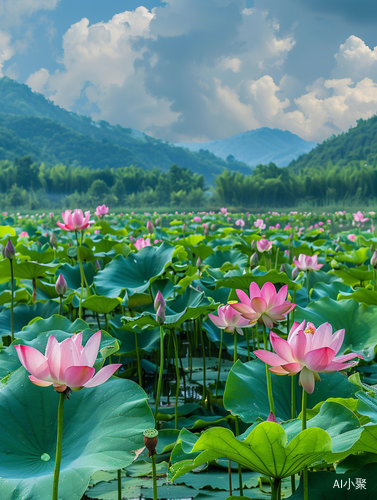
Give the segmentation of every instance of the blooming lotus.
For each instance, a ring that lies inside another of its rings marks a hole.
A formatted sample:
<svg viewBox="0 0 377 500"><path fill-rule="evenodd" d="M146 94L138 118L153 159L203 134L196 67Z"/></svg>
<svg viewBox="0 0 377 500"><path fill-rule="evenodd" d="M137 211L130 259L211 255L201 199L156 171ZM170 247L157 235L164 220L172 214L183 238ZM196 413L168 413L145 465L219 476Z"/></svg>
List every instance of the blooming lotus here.
<svg viewBox="0 0 377 500"><path fill-rule="evenodd" d="M322 264L318 264L318 255L313 255L312 257L304 254L300 254L297 261L294 258L293 262L297 268L303 271L310 270L319 270L324 265Z"/></svg>
<svg viewBox="0 0 377 500"><path fill-rule="evenodd" d="M259 240L256 242L257 250L262 253L263 252L271 250L272 246L272 242L267 239L263 238L260 240Z"/></svg>
<svg viewBox="0 0 377 500"><path fill-rule="evenodd" d="M67 210L61 214L64 222L64 225L58 220L57 225L62 229L68 231L79 231L85 229L89 226L91 222L89 221L90 215L90 211L85 211L85 218L81 209L75 209L72 215L72 210Z"/></svg>
<svg viewBox="0 0 377 500"><path fill-rule="evenodd" d="M266 226L263 220L264 219L258 219L254 222L254 226L257 228L262 229L260 230L265 229Z"/></svg>
<svg viewBox="0 0 377 500"><path fill-rule="evenodd" d="M347 369L355 365L359 361L349 361L356 357L363 358L359 354L352 353L336 356L342 345L345 333L344 329L338 330L333 335L331 325L327 323L322 324L316 329L312 323L308 323L305 328L305 320L301 324L294 322L286 341L273 332L270 332L270 340L275 353L264 350L257 350L253 353L265 363L271 365L270 372L281 375L301 373L299 381L302 386L309 394L313 393L316 381L320 380L318 373L332 372Z"/></svg>
<svg viewBox="0 0 377 500"><path fill-rule="evenodd" d="M353 213L354 221L359 222L364 222L368 220L369 220L369 218L365 218L364 215L361 211L356 212L358 213Z"/></svg>
<svg viewBox="0 0 377 500"><path fill-rule="evenodd" d="M133 243L137 250L141 250L143 248L147 246L151 246L151 243L150 238L146 238L144 241L144 238L141 237Z"/></svg>
<svg viewBox="0 0 377 500"><path fill-rule="evenodd" d="M249 324L254 324L259 320L263 322L268 328L272 328L274 322L278 322L284 320L286 315L292 311L297 305L285 300L287 295L288 287L286 284L277 293L274 285L268 282L263 285L261 290L254 281L249 288L250 298L246 293L241 290L236 290L237 295L241 302L239 303L231 304L232 308L241 313L244 318L249 320Z"/></svg>
<svg viewBox="0 0 377 500"><path fill-rule="evenodd" d="M44 356L40 351L30 346L20 345L15 346L20 362L26 369L30 373L29 378L35 385L46 387L52 385L56 391L62 393L68 389L75 390L79 390L85 387L95 387L107 381L110 377L122 364L113 364L102 367L95 375L95 370L93 366L96 360L101 340L101 330L92 335L83 348L82 343L82 332L75 334L71 337L59 343L55 337L51 335L48 340Z"/></svg>
<svg viewBox="0 0 377 500"><path fill-rule="evenodd" d="M232 308L231 303L226 305L218 308L218 317L212 314L208 314L208 316L211 320L219 329L223 329L227 332L234 333L235 329L239 334L243 335L243 332L241 328L249 326L249 320L244 318L239 314Z"/></svg>
<svg viewBox="0 0 377 500"><path fill-rule="evenodd" d="M108 214L109 210L109 209L104 203L102 206L98 206L96 209L95 214L97 217L102 217L104 215Z"/></svg>

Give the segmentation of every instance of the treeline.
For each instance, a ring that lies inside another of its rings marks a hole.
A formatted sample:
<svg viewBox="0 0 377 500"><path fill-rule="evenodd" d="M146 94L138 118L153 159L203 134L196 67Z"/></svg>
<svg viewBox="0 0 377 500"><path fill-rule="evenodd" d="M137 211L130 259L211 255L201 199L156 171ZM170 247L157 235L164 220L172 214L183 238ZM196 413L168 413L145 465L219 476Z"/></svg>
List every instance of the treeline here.
<svg viewBox="0 0 377 500"><path fill-rule="evenodd" d="M112 207L157 207L162 206L198 208L208 206L228 206L249 208L288 206L293 206L300 202L308 202L316 205L327 204L334 202L363 202L377 198L377 164L367 165L363 162L352 162L347 165L334 164L330 162L325 166L306 167L296 173L292 167L279 168L274 164L256 166L252 175L245 175L227 170L214 178L215 188L211 190L205 185L205 177L173 164L168 171L162 172L158 169L147 170L133 166L119 168L89 169L60 164L50 167L33 163L31 157L27 156L13 161L0 161L0 203L5 207L26 207L33 209L50 206L55 207L106 204Z"/></svg>
<svg viewBox="0 0 377 500"><path fill-rule="evenodd" d="M67 164L48 167L44 164L38 165L32 162L31 157L27 156L13 161L0 161L0 201L3 206L16 207L27 207L31 209L36 209L49 206L103 204L113 207L127 206L131 207L146 206L188 206L199 207L205 204L205 180L203 175L199 175L173 164L167 172L162 172L158 169L147 170L133 166L118 168L93 169L76 167Z"/></svg>

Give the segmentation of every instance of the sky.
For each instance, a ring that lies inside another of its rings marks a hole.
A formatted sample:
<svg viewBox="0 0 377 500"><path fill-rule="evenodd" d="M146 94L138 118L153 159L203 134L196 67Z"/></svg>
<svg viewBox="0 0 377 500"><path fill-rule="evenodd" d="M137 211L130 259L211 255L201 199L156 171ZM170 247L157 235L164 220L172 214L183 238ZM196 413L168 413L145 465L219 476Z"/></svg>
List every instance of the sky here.
<svg viewBox="0 0 377 500"><path fill-rule="evenodd" d="M309 141L321 142L356 125L358 118L366 119L377 113L377 2L373 0L173 0L110 0L0 0L0 76L7 76L29 86L63 108L101 120L137 129L162 140L172 142L201 142L225 138L249 130L266 127L288 130Z"/></svg>

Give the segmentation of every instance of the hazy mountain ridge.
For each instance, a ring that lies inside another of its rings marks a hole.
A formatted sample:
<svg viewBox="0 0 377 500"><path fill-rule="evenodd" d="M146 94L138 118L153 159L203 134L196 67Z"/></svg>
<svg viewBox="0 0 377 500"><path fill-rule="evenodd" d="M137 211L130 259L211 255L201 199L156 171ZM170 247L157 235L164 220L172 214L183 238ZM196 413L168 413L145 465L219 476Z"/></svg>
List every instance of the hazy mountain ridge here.
<svg viewBox="0 0 377 500"><path fill-rule="evenodd" d="M200 143L176 143L175 146L180 147L185 147L191 151L208 150L217 156L224 159L231 155L237 160L245 163L251 166L255 166L259 164L269 164L271 161L280 167L287 166L291 161L296 159L301 155L307 153L317 146L317 143L305 141L298 136L288 131L287 131L265 127L241 133L231 137L219 140Z"/></svg>

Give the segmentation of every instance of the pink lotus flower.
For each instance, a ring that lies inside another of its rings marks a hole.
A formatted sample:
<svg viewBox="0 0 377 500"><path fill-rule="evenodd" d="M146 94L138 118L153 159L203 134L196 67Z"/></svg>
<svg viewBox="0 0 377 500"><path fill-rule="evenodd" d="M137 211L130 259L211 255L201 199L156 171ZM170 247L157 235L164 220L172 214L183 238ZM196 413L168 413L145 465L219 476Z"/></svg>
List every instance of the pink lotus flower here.
<svg viewBox="0 0 377 500"><path fill-rule="evenodd" d="M140 238L134 242L134 246L135 246L137 250L141 250L143 248L147 246L151 246L151 243L150 238L146 238L145 241L143 237Z"/></svg>
<svg viewBox="0 0 377 500"><path fill-rule="evenodd" d="M227 216L227 212L228 214L227 209L228 208L224 208L224 207L220 209L220 211L223 215Z"/></svg>
<svg viewBox="0 0 377 500"><path fill-rule="evenodd" d="M358 213L353 213L354 220L357 222L364 222L368 220L369 220L369 218L365 218L363 213L360 211L356 212Z"/></svg>
<svg viewBox="0 0 377 500"><path fill-rule="evenodd" d="M268 328L272 328L274 322L278 322L284 320L286 315L292 311L296 305L285 300L287 295L288 286L284 285L277 294L275 287L272 283L268 282L263 285L261 290L255 282L252 282L249 288L250 298L246 293L241 290L236 290L237 295L241 302L235 304L231 304L232 308L241 313L244 318L249 320L249 325L254 324L259 320L263 322Z"/></svg>
<svg viewBox="0 0 377 500"><path fill-rule="evenodd" d="M354 234L349 234L347 237L350 241L355 242L356 235Z"/></svg>
<svg viewBox="0 0 377 500"><path fill-rule="evenodd" d="M265 229L266 225L264 223L263 219L258 219L254 222L254 226L257 228L261 229Z"/></svg>
<svg viewBox="0 0 377 500"><path fill-rule="evenodd" d="M101 206L97 206L95 213L96 216L98 217L102 217L104 215L108 214L109 210L109 208L104 204Z"/></svg>
<svg viewBox="0 0 377 500"><path fill-rule="evenodd" d="M271 250L272 246L272 241L271 243L268 239L262 238L263 239L256 241L257 249L259 252L263 252Z"/></svg>
<svg viewBox="0 0 377 500"><path fill-rule="evenodd" d="M79 231L85 229L89 226L91 222L89 221L90 215L90 211L85 211L85 219L83 213L81 209L75 209L72 215L71 210L67 210L61 214L64 222L64 225L58 220L57 225L62 229L68 231Z"/></svg>
<svg viewBox="0 0 377 500"><path fill-rule="evenodd" d="M83 348L82 343L82 332L76 334L60 343L51 335L48 340L46 348L45 355L36 349L30 346L20 345L15 346L20 362L26 369L30 373L29 378L35 385L46 387L52 385L57 392L63 392L68 389L75 390L79 390L85 387L95 387L107 381L112 374L122 365L120 364L115 364L104 366L94 376L95 370L93 367L97 357L101 339L101 330L92 335Z"/></svg>
<svg viewBox="0 0 377 500"><path fill-rule="evenodd" d="M193 219L194 222L199 223L201 222L201 218L199 216L195 216Z"/></svg>
<svg viewBox="0 0 377 500"><path fill-rule="evenodd" d="M297 261L294 258L293 262L297 268L303 271L310 270L317 270L321 269L322 266L323 268L323 264L318 264L318 255L313 255L312 257L304 254L300 254Z"/></svg>
<svg viewBox="0 0 377 500"><path fill-rule="evenodd" d="M29 234L25 231L23 231L20 233L20 237L24 237L29 238Z"/></svg>
<svg viewBox="0 0 377 500"><path fill-rule="evenodd" d="M332 372L347 369L355 365L358 361L348 361L358 356L362 360L362 356L352 353L336 356L342 345L345 333L344 329L339 330L332 334L332 328L329 323L325 323L316 328L312 323L308 323L306 329L304 320L301 324L294 322L286 341L274 333L270 331L270 340L275 353L263 350L257 350L253 353L265 363L273 366L269 370L273 373L280 375L301 373L299 381L302 386L309 394L313 393L316 381L320 380L318 373Z"/></svg>
<svg viewBox="0 0 377 500"><path fill-rule="evenodd" d="M241 228L245 226L245 221L243 219L239 219L235 221L235 225L238 226L242 227Z"/></svg>
<svg viewBox="0 0 377 500"><path fill-rule="evenodd" d="M239 334L243 335L241 328L249 326L249 320L244 318L234 310L230 304L226 305L218 308L218 317L212 314L208 314L208 316L211 320L219 329L223 329L227 332L234 333L235 328Z"/></svg>

